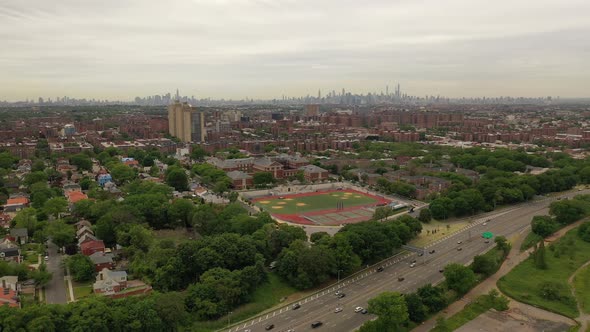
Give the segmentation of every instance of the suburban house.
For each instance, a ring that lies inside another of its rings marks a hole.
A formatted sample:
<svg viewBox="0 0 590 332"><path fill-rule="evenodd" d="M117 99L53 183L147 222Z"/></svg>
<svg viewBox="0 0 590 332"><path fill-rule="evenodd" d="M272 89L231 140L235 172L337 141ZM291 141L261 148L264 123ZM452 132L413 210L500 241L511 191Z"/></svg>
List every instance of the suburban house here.
<svg viewBox="0 0 590 332"><path fill-rule="evenodd" d="M232 184L233 188L239 190L254 186L253 185L253 177L245 172L239 171L235 170L237 171L231 171L227 173L227 176L232 180Z"/></svg>
<svg viewBox="0 0 590 332"><path fill-rule="evenodd" d="M127 287L127 273L124 271L112 271L107 268L103 268L96 276L96 281L93 286L94 293L99 294L111 295L124 289Z"/></svg>
<svg viewBox="0 0 590 332"><path fill-rule="evenodd" d="M29 205L29 199L26 197L15 197L13 198L9 198L4 206L4 212L17 212L25 208Z"/></svg>
<svg viewBox="0 0 590 332"><path fill-rule="evenodd" d="M104 269L112 269L114 265L113 259L113 255L110 253L96 252L89 256L89 257L92 262L93 262L95 269L96 272L99 272Z"/></svg>
<svg viewBox="0 0 590 332"><path fill-rule="evenodd" d="M0 260L9 261L13 261L17 263L21 263L22 262L21 257L21 253L20 248L14 247L11 247L7 248L0 248Z"/></svg>
<svg viewBox="0 0 590 332"><path fill-rule="evenodd" d="M112 176L110 174L106 173L107 174L100 174L97 179L99 186L104 187L106 183L114 181L112 180Z"/></svg>
<svg viewBox="0 0 590 332"><path fill-rule="evenodd" d="M7 285L5 281L2 281L2 283L0 287L0 306L19 307L20 307L20 304L17 291L11 288Z"/></svg>
<svg viewBox="0 0 590 332"><path fill-rule="evenodd" d="M14 238L14 241L20 245L25 244L28 242L28 230L25 228L14 228L10 230L10 237Z"/></svg>
<svg viewBox="0 0 590 332"><path fill-rule="evenodd" d="M3 213L0 212L0 227L5 228L9 228L10 226L10 222L12 219L10 215Z"/></svg>
<svg viewBox="0 0 590 332"><path fill-rule="evenodd" d="M101 240L91 240L80 244L80 248L81 250L83 255L89 256L96 252L105 252L105 246L103 241Z"/></svg>
<svg viewBox="0 0 590 332"><path fill-rule="evenodd" d="M76 223L75 224L77 230L78 230L85 226L89 227L89 229L92 225L88 220L84 220L84 219Z"/></svg>
<svg viewBox="0 0 590 332"><path fill-rule="evenodd" d="M81 245L82 244L89 241L94 241L98 240L94 235L90 234L83 234L82 236L78 238L78 244L79 248Z"/></svg>
<svg viewBox="0 0 590 332"><path fill-rule="evenodd" d="M79 238L86 234L94 235L94 234L93 230L89 227L88 226L84 226L80 228L79 228L76 233L76 237Z"/></svg>
<svg viewBox="0 0 590 332"><path fill-rule="evenodd" d="M0 278L0 284L1 284L3 288L8 288L13 290L17 292L19 291L18 276L4 276Z"/></svg>
<svg viewBox="0 0 590 332"><path fill-rule="evenodd" d="M80 191L69 191L65 193L67 194L66 195L68 202L70 205L71 206L75 203L81 200L88 199L88 196Z"/></svg>

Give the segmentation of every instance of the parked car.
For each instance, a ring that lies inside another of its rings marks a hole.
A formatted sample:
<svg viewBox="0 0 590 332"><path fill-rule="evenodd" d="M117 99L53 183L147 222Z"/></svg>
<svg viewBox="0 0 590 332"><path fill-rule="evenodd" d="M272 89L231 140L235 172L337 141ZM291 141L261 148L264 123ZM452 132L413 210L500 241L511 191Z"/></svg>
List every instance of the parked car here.
<svg viewBox="0 0 590 332"><path fill-rule="evenodd" d="M47 254L44 258L45 261L48 261L49 257Z"/></svg>

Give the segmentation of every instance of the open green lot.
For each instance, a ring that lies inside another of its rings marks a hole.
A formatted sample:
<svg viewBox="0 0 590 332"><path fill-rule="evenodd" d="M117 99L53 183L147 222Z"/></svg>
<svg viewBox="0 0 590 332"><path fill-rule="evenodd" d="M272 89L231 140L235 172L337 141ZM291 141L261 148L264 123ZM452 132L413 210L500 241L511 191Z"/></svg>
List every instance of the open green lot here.
<svg viewBox="0 0 590 332"><path fill-rule="evenodd" d="M576 274L573 281L576 297L582 309L586 313L590 313L590 266L586 266Z"/></svg>
<svg viewBox="0 0 590 332"><path fill-rule="evenodd" d="M257 206L271 213L284 214L290 214L303 213L315 211L319 211L329 209L336 209L339 202L343 202L345 208L377 203L378 200L360 193L343 191L331 192L319 193L309 196L284 196L264 198L255 202ZM282 200L280 197L284 197Z"/></svg>
<svg viewBox="0 0 590 332"><path fill-rule="evenodd" d="M578 316L576 301L571 294L571 290L568 283L568 278L581 266L590 259L590 243L581 240L577 235L577 228L573 228L558 241L546 247L546 259L547 269L538 269L534 264L532 257L530 257L516 267L509 273L498 281L498 287L507 295L519 301L530 304L573 318ZM550 281L557 290L550 300L547 295L543 296L542 287ZM561 248L561 251L554 248Z"/></svg>

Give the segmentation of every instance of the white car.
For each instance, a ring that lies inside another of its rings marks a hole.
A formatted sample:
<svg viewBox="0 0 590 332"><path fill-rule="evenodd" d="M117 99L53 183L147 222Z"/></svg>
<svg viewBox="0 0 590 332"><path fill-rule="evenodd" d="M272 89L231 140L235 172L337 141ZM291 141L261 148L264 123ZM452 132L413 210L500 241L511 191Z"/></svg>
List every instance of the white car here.
<svg viewBox="0 0 590 332"><path fill-rule="evenodd" d="M485 222L484 221L483 226L486 226L487 224L487 222Z"/></svg>
<svg viewBox="0 0 590 332"><path fill-rule="evenodd" d="M411 263L410 266L412 268L416 266L416 263Z"/></svg>
<svg viewBox="0 0 590 332"><path fill-rule="evenodd" d="M356 313L360 312L364 309L361 307L356 307L355 310Z"/></svg>
<svg viewBox="0 0 590 332"><path fill-rule="evenodd" d="M334 311L334 313L338 313L343 311L343 308L341 307L337 307Z"/></svg>
<svg viewBox="0 0 590 332"><path fill-rule="evenodd" d="M462 244L462 241L460 240L456 242L458 243L456 244Z"/></svg>

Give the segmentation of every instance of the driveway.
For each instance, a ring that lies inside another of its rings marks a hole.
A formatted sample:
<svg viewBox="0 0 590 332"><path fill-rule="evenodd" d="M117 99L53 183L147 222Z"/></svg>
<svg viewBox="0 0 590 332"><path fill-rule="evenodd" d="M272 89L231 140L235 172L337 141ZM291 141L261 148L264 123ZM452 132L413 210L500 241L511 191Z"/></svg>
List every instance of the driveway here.
<svg viewBox="0 0 590 332"><path fill-rule="evenodd" d="M64 276L64 269L62 265L62 255L57 252L57 246L48 240L48 247L49 259L47 262L47 270L52 273L53 276L51 280L45 287L46 302L49 304L63 304L67 303L66 290Z"/></svg>

